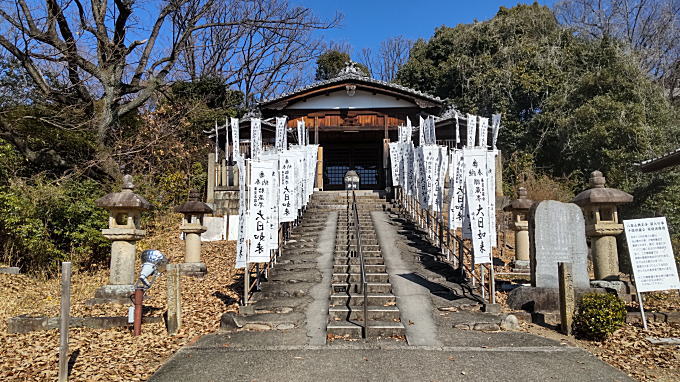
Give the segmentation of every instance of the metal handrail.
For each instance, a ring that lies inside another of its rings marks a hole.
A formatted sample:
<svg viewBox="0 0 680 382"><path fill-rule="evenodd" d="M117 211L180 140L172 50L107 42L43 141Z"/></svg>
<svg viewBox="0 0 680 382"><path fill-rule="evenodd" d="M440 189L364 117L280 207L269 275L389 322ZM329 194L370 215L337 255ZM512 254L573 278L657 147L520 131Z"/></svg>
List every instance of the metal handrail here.
<svg viewBox="0 0 680 382"><path fill-rule="evenodd" d="M364 339L368 337L368 311L367 306L368 298L367 289L368 291L365 267L365 262L363 253L358 213L358 209L356 199L356 195L354 190L352 190L352 203L351 207L353 216L354 233L356 245L356 249L360 265L360 291L363 295L363 337Z"/></svg>

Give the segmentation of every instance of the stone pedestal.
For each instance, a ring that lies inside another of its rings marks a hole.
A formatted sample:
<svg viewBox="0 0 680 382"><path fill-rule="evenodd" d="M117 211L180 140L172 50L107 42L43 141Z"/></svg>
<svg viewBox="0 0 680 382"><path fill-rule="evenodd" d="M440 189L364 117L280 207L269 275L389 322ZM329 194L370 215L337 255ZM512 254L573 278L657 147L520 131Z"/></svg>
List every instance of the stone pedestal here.
<svg viewBox="0 0 680 382"><path fill-rule="evenodd" d="M190 276L203 277L207 272L207 268L201 259L201 234L207 231L208 228L203 224L205 215L214 212L209 206L199 200L201 194L194 190L190 190L188 201L182 205L175 208L175 211L184 215L180 229L185 235L185 254L184 263L178 265L182 274Z"/></svg>
<svg viewBox="0 0 680 382"><path fill-rule="evenodd" d="M620 229L617 233L610 233L615 236L599 236L591 235L591 241L592 255L595 279L600 280L607 280L618 279L619 275L618 253L616 239L615 235L619 234L624 230ZM613 232L613 230L609 230L609 232Z"/></svg>
<svg viewBox="0 0 680 382"><path fill-rule="evenodd" d="M134 291L135 275L136 242L146 235L144 230L114 228L102 230L103 235L112 241L110 267L109 283L101 287L95 291L95 299L112 300L99 302L127 302L129 295Z"/></svg>
<svg viewBox="0 0 680 382"><path fill-rule="evenodd" d="M514 222L513 228L515 231L515 255L514 268L521 269L528 269L530 264L530 247L528 223L526 220L521 222Z"/></svg>

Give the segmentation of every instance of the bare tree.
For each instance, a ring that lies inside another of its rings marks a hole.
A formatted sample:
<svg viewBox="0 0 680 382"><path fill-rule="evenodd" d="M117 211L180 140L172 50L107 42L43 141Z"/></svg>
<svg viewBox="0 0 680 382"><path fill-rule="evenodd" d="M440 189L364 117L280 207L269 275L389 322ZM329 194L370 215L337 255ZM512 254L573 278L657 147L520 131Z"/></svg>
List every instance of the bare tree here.
<svg viewBox="0 0 680 382"><path fill-rule="evenodd" d="M596 38L613 38L626 42L639 57L643 69L662 82L665 87L671 90L677 88L678 74L676 68L680 58L680 0L563 0L555 5L555 12L560 22L573 28L578 34Z"/></svg>
<svg viewBox="0 0 680 382"><path fill-rule="evenodd" d="M360 62L367 66L372 75L382 80L390 82L394 80L398 71L401 67L408 59L413 42L401 36L397 36L388 39L381 42L379 50L375 56L370 48L363 48L360 53Z"/></svg>
<svg viewBox="0 0 680 382"><path fill-rule="evenodd" d="M228 66L236 79L250 76L248 87L263 89L276 85L282 78L279 72L285 60L301 48L289 42L303 43L312 30L332 27L337 20L323 21L313 16L309 9L289 6L286 0L157 0L153 1L133 0L19 0L5 1L0 4L0 45L20 62L42 93L51 100L64 104L87 104L93 117L99 143L103 148L108 134L116 127L120 118L138 109L158 90L169 82L179 67L195 76L207 60L198 60L193 51L198 47L215 46L213 50L200 53L215 55L241 52L241 58L227 60L213 56L213 71ZM218 51L217 46L230 47L226 52ZM285 42L282 49L273 40ZM266 42L273 44L274 48L261 46Z"/></svg>

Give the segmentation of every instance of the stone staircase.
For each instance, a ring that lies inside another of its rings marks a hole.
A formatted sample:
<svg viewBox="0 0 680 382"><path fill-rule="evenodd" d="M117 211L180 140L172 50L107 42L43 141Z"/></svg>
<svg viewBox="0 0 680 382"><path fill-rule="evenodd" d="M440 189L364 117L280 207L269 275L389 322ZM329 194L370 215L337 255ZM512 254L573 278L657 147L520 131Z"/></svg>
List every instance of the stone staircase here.
<svg viewBox="0 0 680 382"><path fill-rule="evenodd" d="M358 216L367 285L366 289L367 321L364 315L364 294L361 288L361 265L356 242L353 238L353 216L347 208L345 192L341 195L333 196L325 196L325 207L339 208L344 203L344 211L339 211L336 234L331 293L329 305L329 321L327 327L328 337L362 338L364 322L368 322L367 332L363 337L385 337L405 335L405 329L400 318L400 312L396 304L396 298L393 292L369 211L384 208L385 204L378 194L357 194Z"/></svg>

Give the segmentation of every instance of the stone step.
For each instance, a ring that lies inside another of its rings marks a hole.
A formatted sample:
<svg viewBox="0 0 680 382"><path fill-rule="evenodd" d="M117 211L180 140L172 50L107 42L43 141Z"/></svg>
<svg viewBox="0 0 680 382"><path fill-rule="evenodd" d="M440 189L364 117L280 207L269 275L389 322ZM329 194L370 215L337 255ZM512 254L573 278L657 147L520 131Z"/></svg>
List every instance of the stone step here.
<svg viewBox="0 0 680 382"><path fill-rule="evenodd" d="M356 240L352 239L348 241L346 237L338 237L340 238L336 238L336 247L341 246L346 247L347 245L351 245L352 247L356 247ZM364 247L369 245L374 246L378 246L379 244L376 238L364 238L363 236L361 237L362 247Z"/></svg>
<svg viewBox="0 0 680 382"><path fill-rule="evenodd" d="M363 305L354 305L352 306L333 306L329 307L329 322L332 322L344 320L354 320L363 321L364 317ZM400 318L400 310L395 306L377 306L369 305L367 308L368 317L369 321L389 321L394 322Z"/></svg>
<svg viewBox="0 0 680 382"><path fill-rule="evenodd" d="M344 283L342 282L356 283L360 282L361 278L361 273L333 273L332 282L335 283ZM389 280L389 275L386 273L366 273L366 282L372 282L387 283Z"/></svg>
<svg viewBox="0 0 680 382"><path fill-rule="evenodd" d="M358 283L344 282L333 282L331 291L334 295L337 294L344 294L346 298L349 293L357 293L361 290ZM367 293L376 294L388 294L392 293L391 284L387 282L368 282L367 285Z"/></svg>
<svg viewBox="0 0 680 382"><path fill-rule="evenodd" d="M380 337L401 336L405 336L405 326L400 322L378 321L368 321L368 333L367 337ZM327 325L327 334L341 337L346 336L352 338L362 338L362 322L352 321L335 321Z"/></svg>
<svg viewBox="0 0 680 382"><path fill-rule="evenodd" d="M337 265L356 264L360 264L360 259L357 257L335 256L334 260L334 264ZM384 265L384 260L382 256L368 256L367 257L365 253L364 262L365 265Z"/></svg>
<svg viewBox="0 0 680 382"><path fill-rule="evenodd" d="M351 251L349 252L345 250L337 250L334 252L334 256L339 258L354 257L358 258L359 256L357 252L355 251ZM374 258L381 258L383 257L381 252L379 251L363 251L363 256L365 259Z"/></svg>
<svg viewBox="0 0 680 382"><path fill-rule="evenodd" d="M364 297L363 294L357 293L353 293L349 294L345 293L332 293L330 299L329 306L358 306L363 304ZM374 306L396 306L396 296L391 293L367 293L367 304Z"/></svg>
<svg viewBox="0 0 680 382"><path fill-rule="evenodd" d="M361 247L362 251L380 251L380 246L376 244L362 244ZM339 250L353 250L357 248L357 246L353 244L349 244L351 245L336 245L336 251Z"/></svg>
<svg viewBox="0 0 680 382"><path fill-rule="evenodd" d="M334 273L348 273L346 272L355 273L360 272L360 264L350 265L343 264L339 265L335 264L333 268ZM382 273L386 272L386 268L384 264L379 265L365 265L366 272L375 273Z"/></svg>

